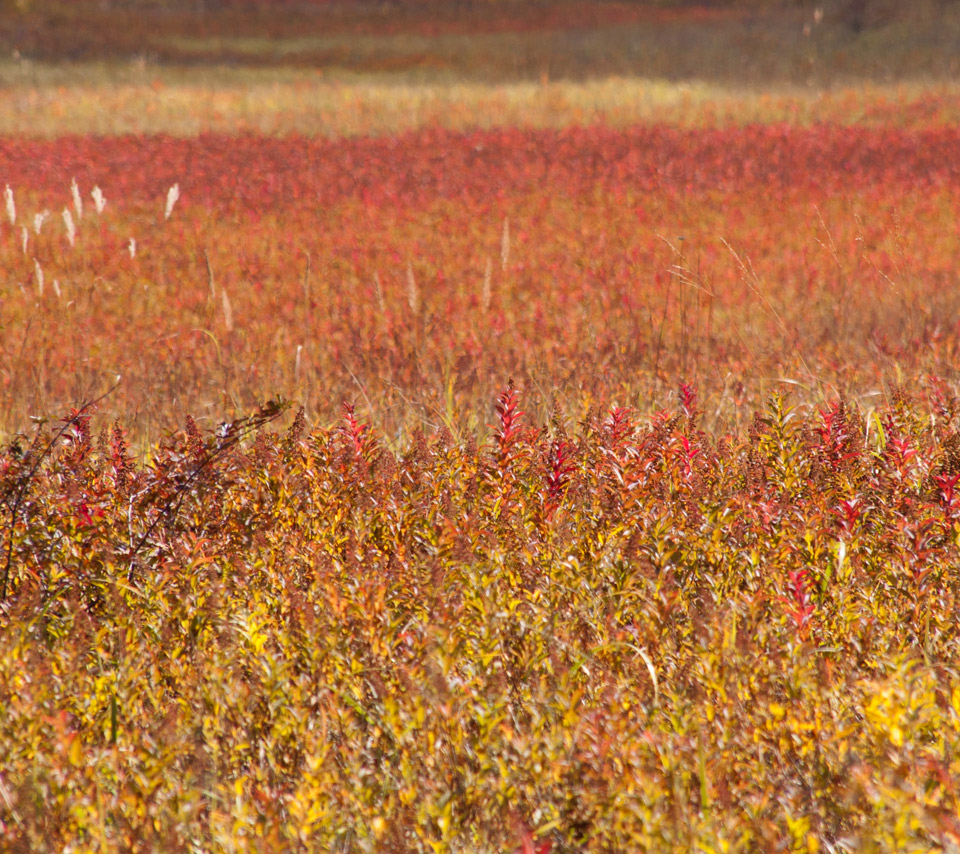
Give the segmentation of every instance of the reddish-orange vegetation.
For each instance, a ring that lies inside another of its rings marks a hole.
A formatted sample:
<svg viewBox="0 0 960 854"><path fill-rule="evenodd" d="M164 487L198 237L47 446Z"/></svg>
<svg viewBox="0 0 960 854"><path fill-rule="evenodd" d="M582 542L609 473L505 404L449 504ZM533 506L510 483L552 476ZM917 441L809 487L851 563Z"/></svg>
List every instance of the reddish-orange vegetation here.
<svg viewBox="0 0 960 854"><path fill-rule="evenodd" d="M620 852L625 851L954 851L960 843L960 630L960 406L957 383L960 130L935 124L922 129L820 126L452 131L347 140L241 136L2 139L0 149L0 407L0 848L7 850Z"/></svg>
<svg viewBox="0 0 960 854"><path fill-rule="evenodd" d="M360 400L390 434L419 423L477 430L485 423L488 401L507 375L543 392L537 404L544 415L555 401L576 417L598 401L653 406L682 379L701 383L710 424L743 422L772 385L784 380L807 387L819 400L831 393L882 393L897 366L912 378L928 373L951 379L956 353L957 206L959 133L951 127L921 129L783 125L703 130L578 128L561 131L416 132L398 137L345 140L255 137L6 139L0 147L0 179L10 186L17 213L0 224L0 255L5 273L4 314L10 330L0 356L7 428L24 429L27 414L61 411L105 375L122 374L123 385L107 404L109 417L122 416L136 435L193 415L212 418L247 409L276 392L304 402L311 417L333 418L342 399ZM181 196L165 219L167 189L176 184ZM82 221L73 208L73 179L85 204ZM107 205L98 216L89 195L96 185ZM71 247L63 210L73 211L75 238Z"/></svg>

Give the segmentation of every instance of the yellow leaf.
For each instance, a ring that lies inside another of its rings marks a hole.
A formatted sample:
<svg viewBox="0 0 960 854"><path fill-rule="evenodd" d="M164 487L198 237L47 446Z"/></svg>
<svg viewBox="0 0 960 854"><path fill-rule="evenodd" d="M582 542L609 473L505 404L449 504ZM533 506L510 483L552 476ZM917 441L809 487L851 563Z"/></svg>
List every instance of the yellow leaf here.
<svg viewBox="0 0 960 854"><path fill-rule="evenodd" d="M71 740L68 750L68 758L71 764L75 766L80 766L83 761L82 741L79 736L74 735Z"/></svg>

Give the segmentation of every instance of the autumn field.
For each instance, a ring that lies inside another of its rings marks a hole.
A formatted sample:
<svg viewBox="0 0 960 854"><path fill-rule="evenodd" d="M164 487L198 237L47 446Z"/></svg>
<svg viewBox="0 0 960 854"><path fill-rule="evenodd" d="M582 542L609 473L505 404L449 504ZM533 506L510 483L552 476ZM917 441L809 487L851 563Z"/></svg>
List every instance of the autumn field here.
<svg viewBox="0 0 960 854"><path fill-rule="evenodd" d="M0 14L0 47L17 46L0 73L0 852L955 852L960 850L960 95L950 65L954 6L921 3L914 22L876 12L859 31L829 5L825 18L795 4L775 12L623 3L473 4L460 16L422 5L288 3L288 16L237 0L207 18L190 5L43 4ZM635 58L613 32L676 48ZM739 72L714 56L730 44L747 45ZM914 77L908 47L927 46Z"/></svg>

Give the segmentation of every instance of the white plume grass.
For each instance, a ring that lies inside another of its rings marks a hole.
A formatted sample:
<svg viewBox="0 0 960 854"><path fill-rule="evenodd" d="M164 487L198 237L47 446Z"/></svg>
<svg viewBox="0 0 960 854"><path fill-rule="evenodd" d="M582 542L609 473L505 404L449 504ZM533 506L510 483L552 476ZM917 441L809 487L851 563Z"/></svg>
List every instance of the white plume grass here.
<svg viewBox="0 0 960 854"><path fill-rule="evenodd" d="M71 247L74 247L76 238L76 227L71 213L68 208L64 208L62 212L62 216L67 235L68 241Z"/></svg>
<svg viewBox="0 0 960 854"><path fill-rule="evenodd" d="M179 184L177 183L169 188L166 199L166 203L164 217L165 220L169 220L174 208L174 207L180 196Z"/></svg>
<svg viewBox="0 0 960 854"><path fill-rule="evenodd" d="M6 184L4 195L7 216L12 227L16 222L16 209L13 192L10 186Z"/></svg>
<svg viewBox="0 0 960 854"><path fill-rule="evenodd" d="M78 184L75 178L71 181L71 195L75 214L78 221L82 220L83 216L83 203Z"/></svg>

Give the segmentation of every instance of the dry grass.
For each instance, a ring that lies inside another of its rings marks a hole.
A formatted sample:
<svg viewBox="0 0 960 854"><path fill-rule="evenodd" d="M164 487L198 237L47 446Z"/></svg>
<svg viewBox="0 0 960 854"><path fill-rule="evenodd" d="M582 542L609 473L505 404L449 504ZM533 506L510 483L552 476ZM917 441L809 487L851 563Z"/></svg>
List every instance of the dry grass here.
<svg viewBox="0 0 960 854"><path fill-rule="evenodd" d="M192 4L174 4L162 15L134 5L103 10L98 3L34 3L32 15L0 15L0 133L52 136L68 133L166 133L190 135L209 131L343 135L394 133L433 125L458 129L498 126L549 127L602 122L617 126L653 122L692 126L762 122L835 122L929 126L960 121L957 54L960 13L924 0L907 15L874 2L862 33L837 13L815 18L813 7L739 11L608 2L501 3L495 15L482 2L459 16L443 5L415 4L388 10L369 4L327 7L297 3L283 14L267 14L250 4L232 4L226 12L200 14Z"/></svg>
<svg viewBox="0 0 960 854"><path fill-rule="evenodd" d="M161 133L186 136L209 132L350 136L399 132L433 126L460 130L501 126L536 128L601 123L619 127L652 122L694 127L769 122L805 125L827 122L924 127L960 121L960 86L953 83L862 84L827 89L791 86L767 89L706 83L620 78L584 82L552 81L491 84L454 82L421 84L392 81L384 76L367 79L329 77L316 72L270 69L209 68L201 75L181 69L130 65L118 70L106 65L84 65L68 68L20 63L0 64L0 133L51 137L69 133L94 134Z"/></svg>

